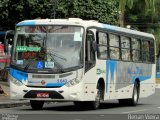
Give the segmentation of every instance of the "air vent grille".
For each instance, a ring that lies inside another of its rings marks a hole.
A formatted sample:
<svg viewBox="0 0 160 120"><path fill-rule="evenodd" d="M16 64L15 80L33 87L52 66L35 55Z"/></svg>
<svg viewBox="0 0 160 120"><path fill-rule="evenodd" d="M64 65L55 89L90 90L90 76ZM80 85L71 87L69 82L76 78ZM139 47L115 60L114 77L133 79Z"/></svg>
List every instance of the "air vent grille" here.
<svg viewBox="0 0 160 120"><path fill-rule="evenodd" d="M49 79L55 78L55 75L32 75L32 78L49 78L47 79L51 78Z"/></svg>

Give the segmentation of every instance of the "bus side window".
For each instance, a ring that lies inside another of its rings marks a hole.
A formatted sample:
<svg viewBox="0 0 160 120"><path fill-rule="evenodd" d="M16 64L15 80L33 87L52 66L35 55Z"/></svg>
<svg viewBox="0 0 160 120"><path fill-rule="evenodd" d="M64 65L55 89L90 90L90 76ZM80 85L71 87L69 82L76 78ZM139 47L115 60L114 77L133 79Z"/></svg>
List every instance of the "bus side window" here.
<svg viewBox="0 0 160 120"><path fill-rule="evenodd" d="M86 64L85 70L87 71L92 68L95 64L95 52L93 48L93 45L92 45L95 40L94 33L90 30L88 30L86 36L86 42L85 57L85 62L86 60L85 66Z"/></svg>
<svg viewBox="0 0 160 120"><path fill-rule="evenodd" d="M109 54L111 59L116 59L114 60L120 59L120 54L119 41L119 36L114 34L109 34Z"/></svg>
<svg viewBox="0 0 160 120"><path fill-rule="evenodd" d="M98 36L96 37L98 37L97 41L98 45L98 49L97 54L99 59L107 59L108 57L108 52L107 54L108 48L107 50L108 45L107 47L108 42L107 33L99 32L98 31Z"/></svg>
<svg viewBox="0 0 160 120"><path fill-rule="evenodd" d="M154 47L154 43L155 42L151 41L149 43L149 49L150 57L150 61L151 63L155 63L155 56Z"/></svg>
<svg viewBox="0 0 160 120"><path fill-rule="evenodd" d="M131 38L122 36L121 39L121 48L122 56L122 60L129 61L131 60L131 55L130 52L131 54L130 43L130 39Z"/></svg>
<svg viewBox="0 0 160 120"><path fill-rule="evenodd" d="M137 38L132 38L132 42L131 40L132 44L131 42L132 48L132 57L133 61L137 62L140 61L141 61L141 50L140 52L141 46L140 48L141 45L140 40L136 39Z"/></svg>
<svg viewBox="0 0 160 120"><path fill-rule="evenodd" d="M150 59L149 54L149 41L143 41L142 44L142 61L147 62L149 62L149 57Z"/></svg>
<svg viewBox="0 0 160 120"><path fill-rule="evenodd" d="M11 53L12 43L13 45L14 31L12 30L8 30L7 32L6 30L4 42L5 49L4 49L6 54L10 55Z"/></svg>

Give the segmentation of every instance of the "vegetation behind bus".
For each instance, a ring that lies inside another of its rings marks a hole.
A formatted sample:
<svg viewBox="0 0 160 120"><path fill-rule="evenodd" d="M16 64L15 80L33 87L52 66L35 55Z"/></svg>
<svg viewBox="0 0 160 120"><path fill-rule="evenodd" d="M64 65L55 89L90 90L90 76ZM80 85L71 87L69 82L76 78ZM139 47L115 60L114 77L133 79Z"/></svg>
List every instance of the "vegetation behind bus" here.
<svg viewBox="0 0 160 120"><path fill-rule="evenodd" d="M46 0L40 1L34 0L30 1L22 0L21 1L17 3L17 2L13 0L3 1L5 0L0 0L1 2L0 15L1 19L0 21L1 23L0 28L3 29L14 29L14 25L20 21L27 19L46 18L65 18L76 17L84 19L89 19L96 20L103 23L105 23L117 25L121 23L117 20L123 11L125 11L124 18L124 27L128 25L132 28L147 32L152 33L155 35L157 43L157 51L159 51L159 45L160 37L159 33L160 29L159 18L160 14L158 11L160 7L160 1L158 0L140 0L142 1L136 0L114 0L116 1L108 0L74 0ZM124 4L120 4L123 2L122 1L127 3Z"/></svg>
<svg viewBox="0 0 160 120"><path fill-rule="evenodd" d="M107 0L42 0L44 1L30 0L31 1L22 0L18 2L14 0L10 0L4 1L5 0L0 0L1 5L0 12L1 12L0 17L1 27L5 29L14 29L14 25L20 21L28 19L45 18L67 18L76 17L84 19L92 19L105 23L113 24L117 24L118 10L118 3L117 1Z"/></svg>

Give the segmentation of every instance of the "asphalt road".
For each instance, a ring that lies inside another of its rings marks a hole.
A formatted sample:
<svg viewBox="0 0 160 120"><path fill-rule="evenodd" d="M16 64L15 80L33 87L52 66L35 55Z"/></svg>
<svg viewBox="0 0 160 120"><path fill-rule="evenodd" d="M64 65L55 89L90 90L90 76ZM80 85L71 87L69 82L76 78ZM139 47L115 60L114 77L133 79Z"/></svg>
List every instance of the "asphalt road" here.
<svg viewBox="0 0 160 120"><path fill-rule="evenodd" d="M160 89L156 89L156 93L153 95L149 97L140 99L139 103L136 107L126 106L120 106L117 100L111 101L107 101L101 104L100 109L96 110L88 110L84 109L78 110L80 109L76 108L72 102L52 103L47 103L45 104L43 109L41 110L35 111L37 110L32 110L30 106L26 106L11 108L6 108L0 109L0 113L1 113L0 119L5 120L54 120L108 120L133 120L137 119L139 120L140 118L143 120L160 120ZM10 119L5 119L5 118L9 118Z"/></svg>

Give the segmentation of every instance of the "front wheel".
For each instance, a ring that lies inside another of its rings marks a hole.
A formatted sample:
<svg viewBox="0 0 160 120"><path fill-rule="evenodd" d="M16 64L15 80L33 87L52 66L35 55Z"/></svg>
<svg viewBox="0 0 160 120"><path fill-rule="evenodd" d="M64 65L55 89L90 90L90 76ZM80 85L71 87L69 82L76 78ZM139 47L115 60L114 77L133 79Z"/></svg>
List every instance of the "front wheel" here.
<svg viewBox="0 0 160 120"><path fill-rule="evenodd" d="M102 94L99 84L97 86L97 93L95 99L95 101L90 101L89 104L91 108L91 109L95 110L99 108L100 106L100 102L102 95Z"/></svg>
<svg viewBox="0 0 160 120"><path fill-rule="evenodd" d="M44 102L44 101L31 100L30 99L30 104L32 108L32 109L37 110L41 110L43 106Z"/></svg>

